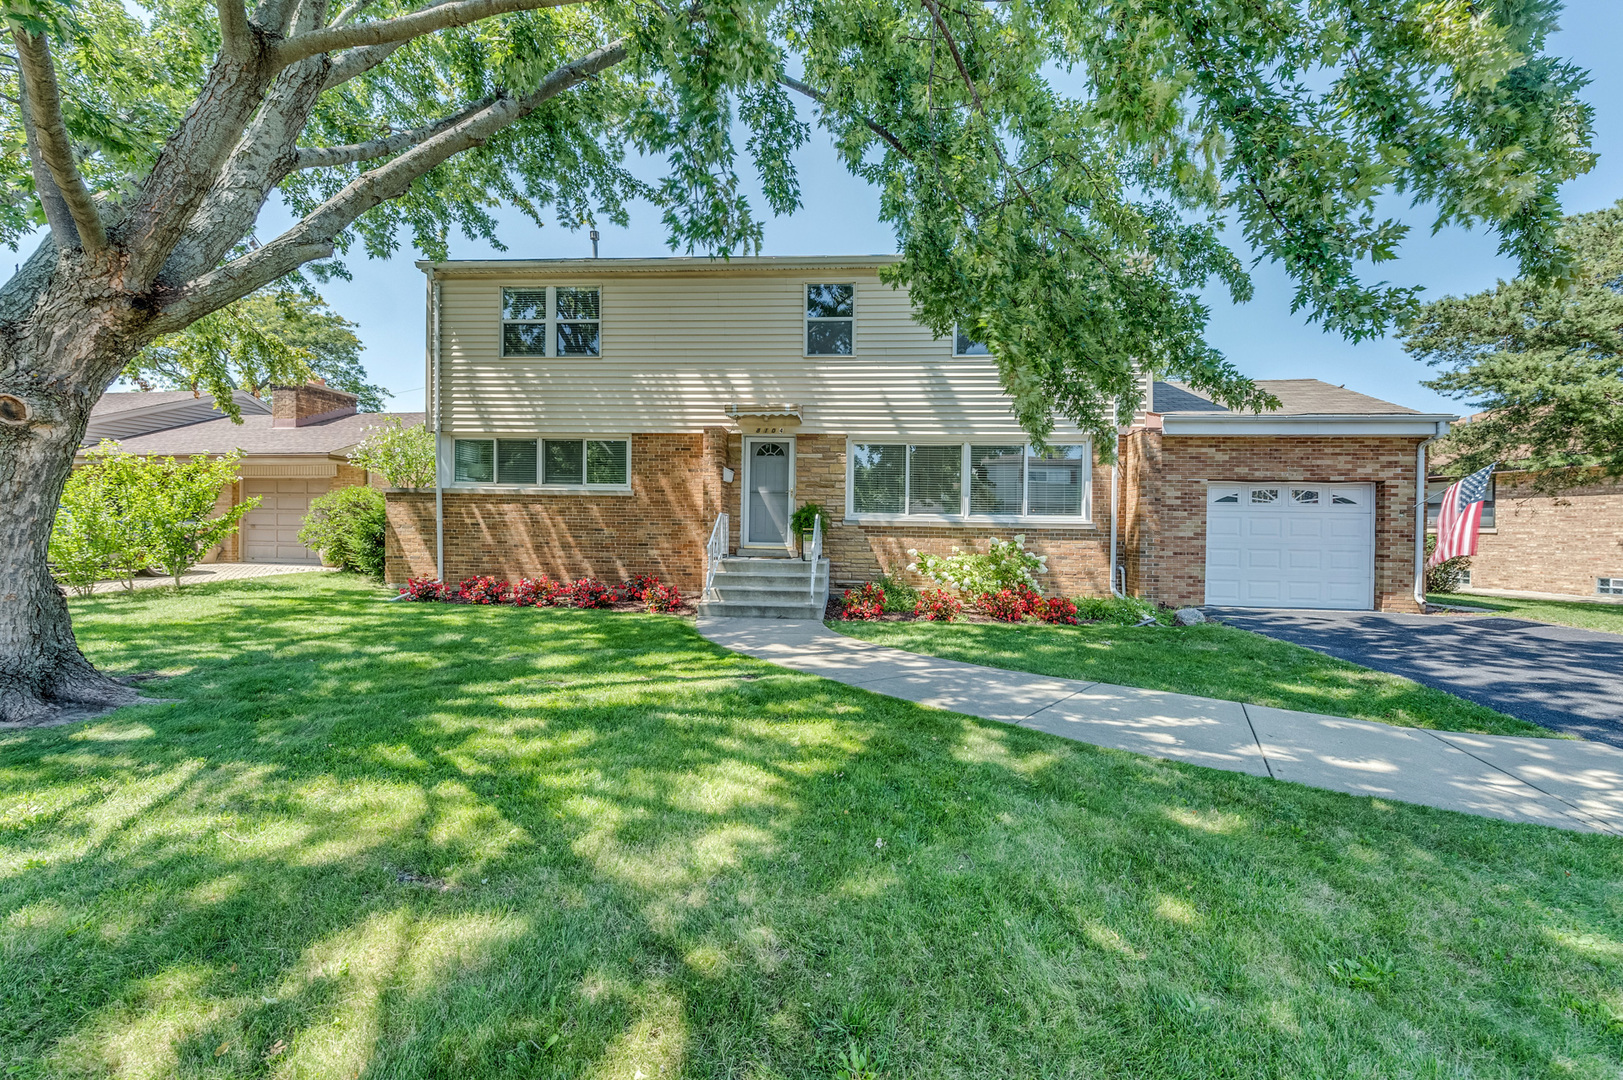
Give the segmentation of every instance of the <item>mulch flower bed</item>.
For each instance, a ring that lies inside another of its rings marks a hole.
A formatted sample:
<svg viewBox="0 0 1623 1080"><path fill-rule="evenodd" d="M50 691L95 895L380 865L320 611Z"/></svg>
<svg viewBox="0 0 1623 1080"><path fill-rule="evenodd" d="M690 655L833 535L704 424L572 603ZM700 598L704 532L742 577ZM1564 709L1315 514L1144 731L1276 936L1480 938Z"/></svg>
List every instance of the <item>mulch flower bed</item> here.
<svg viewBox="0 0 1623 1080"><path fill-rule="evenodd" d="M663 583L654 575L637 575L612 586L589 577L570 581L553 579L544 574L537 578L524 578L511 582L488 576L470 577L454 585L431 579L411 579L400 589L398 598L407 601L452 603L494 606L548 607L625 612L637 611L693 617L697 613L674 585Z"/></svg>

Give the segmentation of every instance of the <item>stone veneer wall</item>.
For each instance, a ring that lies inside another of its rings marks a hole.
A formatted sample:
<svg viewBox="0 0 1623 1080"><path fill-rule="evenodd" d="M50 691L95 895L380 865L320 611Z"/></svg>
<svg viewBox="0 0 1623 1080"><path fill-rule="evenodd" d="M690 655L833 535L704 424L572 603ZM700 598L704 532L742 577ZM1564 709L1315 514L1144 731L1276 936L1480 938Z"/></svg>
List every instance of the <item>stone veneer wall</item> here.
<svg viewBox="0 0 1623 1080"><path fill-rule="evenodd" d="M1206 481L1265 482L1373 483L1375 487L1375 599L1378 610L1414 611L1414 541L1416 522L1415 454L1420 438L1347 436L1249 437L1167 436L1156 430L1137 429L1125 438L1126 490L1138 492L1123 520L1129 592L1173 605L1204 603Z"/></svg>
<svg viewBox="0 0 1623 1080"><path fill-rule="evenodd" d="M1595 478L1591 483L1569 489L1554 497L1533 494L1526 474L1504 473L1498 477L1495 530L1479 536L1478 554L1471 560L1472 586L1489 589L1566 593L1579 596L1596 596L1596 577L1623 577L1623 482Z"/></svg>
<svg viewBox="0 0 1623 1080"><path fill-rule="evenodd" d="M635 573L652 573L692 595L702 587L705 543L720 500L720 438L713 432L694 434L632 436L631 494L571 494L449 491L444 493L445 579L452 582L483 573L511 580L543 574L566 578L593 576L611 584ZM433 492L387 492L386 577L391 582L435 575L435 533Z"/></svg>

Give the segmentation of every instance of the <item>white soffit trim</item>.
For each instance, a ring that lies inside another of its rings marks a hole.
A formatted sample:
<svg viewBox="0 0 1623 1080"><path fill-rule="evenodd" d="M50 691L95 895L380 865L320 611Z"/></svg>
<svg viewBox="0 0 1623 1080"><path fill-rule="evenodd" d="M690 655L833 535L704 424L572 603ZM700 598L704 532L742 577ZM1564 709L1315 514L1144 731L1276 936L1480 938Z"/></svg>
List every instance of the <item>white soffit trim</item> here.
<svg viewBox="0 0 1623 1080"><path fill-rule="evenodd" d="M1282 416L1224 413L1201 413L1197 414L1163 414L1163 431L1166 436L1395 436L1434 437L1447 433L1449 424L1458 418L1450 414L1307 414Z"/></svg>

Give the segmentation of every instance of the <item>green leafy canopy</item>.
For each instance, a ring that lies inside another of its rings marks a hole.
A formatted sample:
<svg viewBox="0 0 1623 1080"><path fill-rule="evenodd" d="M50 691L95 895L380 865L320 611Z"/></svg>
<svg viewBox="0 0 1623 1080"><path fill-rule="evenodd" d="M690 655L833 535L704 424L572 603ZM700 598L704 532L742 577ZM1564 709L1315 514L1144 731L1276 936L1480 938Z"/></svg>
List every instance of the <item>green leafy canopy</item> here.
<svg viewBox="0 0 1623 1080"><path fill-rule="evenodd" d="M1556 0L1007 0L690 0L565 0L557 6L488 18L411 39L359 74L321 89L299 134L299 146L320 149L391 139L531 90L543 76L615 41L625 56L411 180L408 187L343 225L334 246L384 256L408 241L427 256L444 257L452 230L502 246L495 211L509 205L539 223L626 222L633 200L649 199L661 212L673 248L720 255L758 250L763 231L741 173L753 167L771 214L792 213L800 203L793 153L811 136L790 95L802 95L849 168L875 186L902 257L887 279L910 288L919 318L943 336L956 324L991 347L1021 423L1040 441L1062 416L1101 433L1136 403L1139 369L1188 381L1234 407L1263 407L1269 400L1206 340L1201 290L1214 282L1244 301L1252 285L1225 224L1261 257L1280 262L1296 282L1295 308L1353 340L1381 334L1415 312L1417 287L1378 281L1376 265L1393 257L1408 229L1376 209L1398 193L1433 208L1436 225L1487 226L1531 279L1565 281L1575 272L1557 237L1559 184L1591 168L1591 110L1578 99L1584 73L1543 51L1560 9ZM81 0L70 10L49 0L4 0L7 14L55 34L65 122L89 186L114 204L135 188L198 91L222 39L213 7L193 0L156 0L138 9L113 0ZM0 239L14 242L42 221L15 109L0 120ZM364 159L281 171L275 189L294 214L310 216L406 148ZM420 6L407 0L360 1L349 21L387 20ZM665 163L662 179L644 183L626 165L631 151ZM314 274L345 273L342 263L317 261Z"/></svg>
<svg viewBox="0 0 1623 1080"><path fill-rule="evenodd" d="M1571 285L1552 285L1525 278L1499 282L1494 289L1462 298L1449 297L1426 305L1404 336L1405 348L1414 356L1443 371L1424 385L1484 410L1473 422L1456 426L1443 445L1451 471L1469 472L1496 461L1508 468L1534 470L1533 487L1552 492L1586 483L1598 469L1605 476L1623 475L1623 203L1567 219L1560 236L1577 258Z"/></svg>

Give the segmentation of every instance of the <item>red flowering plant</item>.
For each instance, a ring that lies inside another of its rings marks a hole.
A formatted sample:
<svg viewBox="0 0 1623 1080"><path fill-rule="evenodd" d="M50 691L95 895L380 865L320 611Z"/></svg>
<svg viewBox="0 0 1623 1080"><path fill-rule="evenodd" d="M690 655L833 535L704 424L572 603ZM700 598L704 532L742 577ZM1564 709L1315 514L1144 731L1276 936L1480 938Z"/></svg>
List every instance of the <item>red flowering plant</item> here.
<svg viewBox="0 0 1623 1080"><path fill-rule="evenodd" d="M518 606L553 606L557 603L559 595L567 591L567 586L544 574L535 579L522 578L512 587L511 602Z"/></svg>
<svg viewBox="0 0 1623 1080"><path fill-rule="evenodd" d="M457 601L462 603L488 605L508 603L511 598L511 585L507 582L498 580L491 576L482 575L462 580L456 594Z"/></svg>
<svg viewBox="0 0 1623 1080"><path fill-rule="evenodd" d="M1025 613L1042 619L1045 602L1041 595L1028 585L1021 584L1011 587L1009 591L1013 592L1023 606Z"/></svg>
<svg viewBox="0 0 1623 1080"><path fill-rule="evenodd" d="M981 613L993 619L1012 623L1021 621L1028 612L1028 604L1025 597L1009 588L992 593L984 593L978 598L977 605Z"/></svg>
<svg viewBox="0 0 1623 1080"><path fill-rule="evenodd" d="M659 584L656 577L653 585L645 591L645 610L650 613L670 613L680 608L683 602L680 592L674 585Z"/></svg>
<svg viewBox="0 0 1623 1080"><path fill-rule="evenodd" d="M444 599L446 590L444 584L437 579L420 579L408 578L407 584L400 589L399 595L409 601L438 601Z"/></svg>
<svg viewBox="0 0 1623 1080"><path fill-rule="evenodd" d="M877 620L883 612L885 596L884 590L871 582L866 582L857 590L846 590L842 596L841 616L842 620L859 620L870 621Z"/></svg>
<svg viewBox="0 0 1623 1080"><path fill-rule="evenodd" d="M1042 611L1035 613L1044 621L1052 624L1073 625L1078 625L1078 612L1075 603L1064 597L1054 597L1042 602Z"/></svg>
<svg viewBox="0 0 1623 1080"><path fill-rule="evenodd" d="M584 577L574 582L569 588L569 605L579 609L606 608L612 606L614 599L609 587L602 582L589 577Z"/></svg>
<svg viewBox="0 0 1623 1080"><path fill-rule="evenodd" d="M640 602L646 601L651 591L658 588L661 583L657 575L638 574L621 582L615 589L616 599Z"/></svg>
<svg viewBox="0 0 1623 1080"><path fill-rule="evenodd" d="M929 621L938 621L949 622L954 621L964 606L961 601L944 590L938 589L925 589L919 595L919 599L915 607L915 615Z"/></svg>

